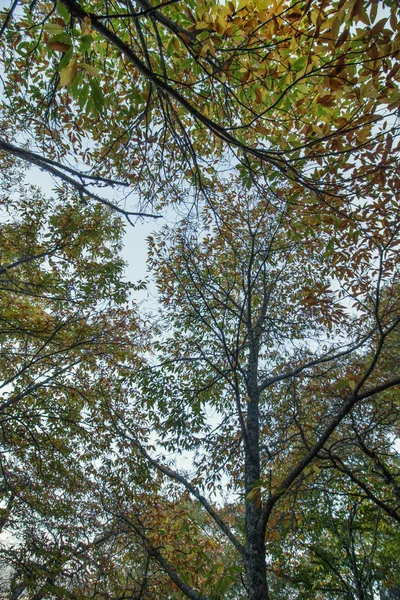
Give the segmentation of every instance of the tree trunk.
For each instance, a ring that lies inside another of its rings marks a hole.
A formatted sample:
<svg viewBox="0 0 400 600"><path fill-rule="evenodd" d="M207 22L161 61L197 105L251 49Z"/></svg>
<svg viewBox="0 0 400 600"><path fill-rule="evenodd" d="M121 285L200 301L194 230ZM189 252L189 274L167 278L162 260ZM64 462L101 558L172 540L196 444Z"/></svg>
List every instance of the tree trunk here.
<svg viewBox="0 0 400 600"><path fill-rule="evenodd" d="M259 526L261 513L260 508L257 508L257 499L248 504L246 508L246 527L245 564L249 600L268 600L268 591L266 575L266 557L264 535Z"/></svg>
<svg viewBox="0 0 400 600"><path fill-rule="evenodd" d="M250 400L248 404L247 419L247 444L245 444L245 470L246 492L246 521L245 565L249 600L268 600L268 589L266 575L266 564L265 535L261 526L262 506L260 492L254 493L260 481L260 459L259 436L259 394L255 385L249 385L249 392ZM247 499L249 494L252 499Z"/></svg>

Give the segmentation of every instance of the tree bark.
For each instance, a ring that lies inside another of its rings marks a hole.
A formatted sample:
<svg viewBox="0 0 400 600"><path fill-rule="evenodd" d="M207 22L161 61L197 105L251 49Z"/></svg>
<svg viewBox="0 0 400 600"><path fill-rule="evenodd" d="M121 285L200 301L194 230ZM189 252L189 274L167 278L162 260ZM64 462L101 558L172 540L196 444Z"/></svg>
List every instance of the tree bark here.
<svg viewBox="0 0 400 600"><path fill-rule="evenodd" d="M249 600L269 600L266 573L266 557L264 535L260 528L260 524L261 510L256 506L257 500L250 502L246 508L246 537L245 556L244 556Z"/></svg>
<svg viewBox="0 0 400 600"><path fill-rule="evenodd" d="M266 561L265 538L262 515L261 495L259 490L255 493L260 481L260 458L259 435L259 393L256 385L255 376L252 384L252 378L250 373L248 389L250 400L248 404L247 419L247 434L248 444L245 450L246 509L245 518L246 541L244 558L246 573L249 600L269 600L266 572ZM247 499L250 493L251 500Z"/></svg>

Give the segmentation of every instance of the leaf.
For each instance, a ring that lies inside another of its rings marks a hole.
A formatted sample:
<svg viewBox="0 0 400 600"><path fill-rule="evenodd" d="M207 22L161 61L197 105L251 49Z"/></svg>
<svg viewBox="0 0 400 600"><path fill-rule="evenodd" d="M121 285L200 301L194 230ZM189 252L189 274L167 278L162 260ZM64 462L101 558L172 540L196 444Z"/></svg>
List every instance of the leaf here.
<svg viewBox="0 0 400 600"><path fill-rule="evenodd" d="M339 17L335 17L333 20L333 21L330 28L330 36L333 42L334 41L336 40L338 36L341 23Z"/></svg>
<svg viewBox="0 0 400 600"><path fill-rule="evenodd" d="M79 92L78 99L80 109L82 110L86 103L89 95L89 86L88 84L84 84Z"/></svg>
<svg viewBox="0 0 400 600"><path fill-rule="evenodd" d="M81 23L81 34L82 38L86 37L90 37L91 31L91 19L87 16L85 16Z"/></svg>
<svg viewBox="0 0 400 600"><path fill-rule="evenodd" d="M259 499L260 493L260 486L256 484L246 496L246 502L252 502L253 500L257 500L258 497Z"/></svg>
<svg viewBox="0 0 400 600"><path fill-rule="evenodd" d="M91 80L90 78L90 84L92 91L92 98L97 112L101 113L103 109L104 105L104 95L96 79L92 78Z"/></svg>
<svg viewBox="0 0 400 600"><path fill-rule="evenodd" d="M354 390L356 387L356 381L352 379L348 379L348 384L351 390Z"/></svg>
<svg viewBox="0 0 400 600"><path fill-rule="evenodd" d="M291 65L293 70L296 72L298 72L304 69L307 63L308 59L309 58L305 55L306 56L302 56L299 58Z"/></svg>
<svg viewBox="0 0 400 600"><path fill-rule="evenodd" d="M74 98L78 99L79 97L79 87L82 81L83 77L83 72L82 70L78 72L71 85L71 91Z"/></svg>
<svg viewBox="0 0 400 600"><path fill-rule="evenodd" d="M93 42L93 37L89 35L84 35L86 36L82 36L80 40L80 48L82 52L84 52L90 49L91 45Z"/></svg>
<svg viewBox="0 0 400 600"><path fill-rule="evenodd" d="M71 47L70 45L62 42L56 41L50 41L46 44L51 50L64 53L69 51Z"/></svg>
<svg viewBox="0 0 400 600"><path fill-rule="evenodd" d="M100 77L100 73L97 68L90 64L83 62L82 65L87 72L93 77Z"/></svg>
<svg viewBox="0 0 400 600"><path fill-rule="evenodd" d="M72 83L76 76L78 67L77 62L77 57L74 57L69 63L69 64L60 71L60 87L68 86Z"/></svg>
<svg viewBox="0 0 400 600"><path fill-rule="evenodd" d="M349 36L350 32L350 31L348 28L344 30L339 37L336 43L336 47L338 48L342 46L345 42Z"/></svg>
<svg viewBox="0 0 400 600"><path fill-rule="evenodd" d="M69 49L64 55L61 60L59 64L59 69L60 71L66 67L70 62L73 57L73 49L71 45L69 48Z"/></svg>
<svg viewBox="0 0 400 600"><path fill-rule="evenodd" d="M65 26L63 26L53 23L48 23L43 26L44 31L45 31L54 35L61 33L65 33Z"/></svg>
<svg viewBox="0 0 400 600"><path fill-rule="evenodd" d="M384 28L387 21L387 18L383 18L377 22L372 28L370 32L370 37L376 37L381 34Z"/></svg>
<svg viewBox="0 0 400 600"><path fill-rule="evenodd" d="M336 97L332 94L326 94L318 99L318 103L322 106L327 107L334 107L336 102Z"/></svg>

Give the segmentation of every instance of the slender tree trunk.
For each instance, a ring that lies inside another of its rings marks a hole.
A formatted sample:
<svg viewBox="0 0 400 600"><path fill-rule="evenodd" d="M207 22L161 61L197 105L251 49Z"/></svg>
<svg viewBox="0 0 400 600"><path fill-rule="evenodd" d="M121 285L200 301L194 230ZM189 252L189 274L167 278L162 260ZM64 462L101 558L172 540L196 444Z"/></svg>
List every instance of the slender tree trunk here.
<svg viewBox="0 0 400 600"><path fill-rule="evenodd" d="M356 588L357 600L365 600L365 596L362 583L361 582L358 575L358 569L354 569L354 576L355 584Z"/></svg>
<svg viewBox="0 0 400 600"><path fill-rule="evenodd" d="M260 476L259 420L259 393L256 387L249 384L249 391L250 400L248 404L247 419L247 446L245 450L245 464L246 496L251 492L251 500L246 500L246 524L245 565L249 600L269 600L266 574L265 534L261 525L262 509L261 497L260 492L253 494L259 484Z"/></svg>
<svg viewBox="0 0 400 600"><path fill-rule="evenodd" d="M250 502L246 508L246 534L245 557L245 563L247 582L249 600L268 600L269 596L268 591L266 573L266 559L264 535L260 530L259 524L260 518L260 510L255 506L256 502Z"/></svg>

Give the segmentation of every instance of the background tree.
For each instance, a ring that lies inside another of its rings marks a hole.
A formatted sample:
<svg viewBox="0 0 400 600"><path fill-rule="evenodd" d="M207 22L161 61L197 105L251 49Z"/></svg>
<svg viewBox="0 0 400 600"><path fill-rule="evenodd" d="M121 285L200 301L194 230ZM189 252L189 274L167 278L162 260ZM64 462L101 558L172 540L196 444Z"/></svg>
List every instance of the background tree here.
<svg viewBox="0 0 400 600"><path fill-rule="evenodd" d="M270 537L268 546L273 557L270 565L272 586L276 597L319 598L375 598L380 590L389 588L397 582L399 577L397 560L398 550L398 525L389 518L367 498L358 487L341 479L340 475L331 469L315 465L312 472L308 473L308 485L295 496L282 504L275 516L274 523L276 531L271 533L280 540L278 545Z"/></svg>
<svg viewBox="0 0 400 600"><path fill-rule="evenodd" d="M146 405L130 400L137 395L137 372L143 365L142 354L147 347L146 325L129 302L133 286L122 279L124 264L119 255L123 230L121 220L104 207L83 207L77 198L66 196L61 189L48 199L35 187L25 183L19 164L4 165L2 184L3 215L1 245L2 270L1 339L3 386L1 413L2 532L1 563L9 578L9 598L93 598L113 598L131 594L146 598L162 595L174 585L144 544L144 532L178 564L190 582L199 582L221 592L237 578L237 573L214 538L215 529L177 489L165 487L134 446L119 436L120 420L135 439L145 443L150 431ZM168 592L168 597L179 597L178 587Z"/></svg>
<svg viewBox="0 0 400 600"><path fill-rule="evenodd" d="M121 220L104 207L82 207L77 199L66 196L63 190L55 190L53 197L45 197L38 188L25 183L21 166L14 162L2 168L1 194L2 216L0 249L1 263L0 270L1 302L0 310L1 396L0 408L1 438L1 527L6 541L2 551L5 561L15 566L17 577L16 588L36 590L38 597L46 597L72 552L82 553L84 546L99 536L100 522L95 510L84 510L83 497L87 504L93 495L93 474L115 444L107 417L108 403L128 402L128 375L140 366L139 348L146 344L143 326L129 297L133 286L123 279L124 262L120 256L123 228ZM95 520L90 526L81 520L84 513L88 521Z"/></svg>
<svg viewBox="0 0 400 600"><path fill-rule="evenodd" d="M159 413L159 443L167 449L195 450L194 483L218 489L219 485L239 494L245 510L245 523L235 523L239 538L224 523L218 524L242 556L246 577L246 592L249 598L267 598L266 540L274 542L274 521L281 502L303 496L313 479L313 461L317 461L316 469L335 467L398 523L398 503L389 480L381 498L374 471L366 484L359 479L359 469L364 467L353 448L347 432L364 430L369 414L379 416L376 407L395 418L390 408L390 388L398 384L398 374L393 361L387 374L378 370L399 322L396 300L392 294L397 277L390 240L378 261L374 247L368 252L371 232L346 249L346 261L351 252L352 270L338 260L340 253L332 255L324 227L310 229L300 235L294 218L297 208L290 210L284 202L279 208L248 192L240 191L238 182L236 195L221 188L221 198L214 198L213 211L204 209L202 227L194 231L186 224L175 234L168 230L150 243L163 305L163 315L170 332L164 341L157 342L158 360L145 382L145 397ZM391 461L398 461L389 421L373 434L375 447ZM343 290L349 290L356 303L352 311L343 304ZM191 493L190 483L160 468L164 475L179 480ZM332 272L343 274L334 289L331 283Z"/></svg>

